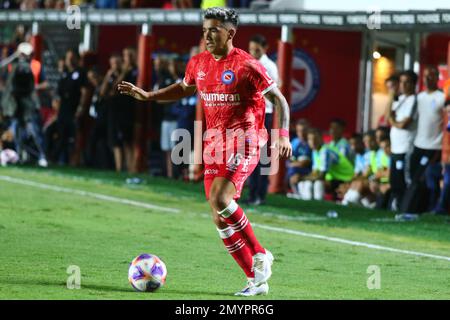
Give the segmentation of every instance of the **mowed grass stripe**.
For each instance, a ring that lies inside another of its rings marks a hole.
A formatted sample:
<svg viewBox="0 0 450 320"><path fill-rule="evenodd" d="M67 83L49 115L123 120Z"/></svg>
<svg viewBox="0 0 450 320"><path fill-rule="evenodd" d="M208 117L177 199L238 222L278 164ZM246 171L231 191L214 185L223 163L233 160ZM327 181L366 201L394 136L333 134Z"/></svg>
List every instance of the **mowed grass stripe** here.
<svg viewBox="0 0 450 320"><path fill-rule="evenodd" d="M0 259L0 298L83 299L236 299L231 295L243 286L245 279L239 269L224 249L209 219L201 219L192 213L187 203L185 214L171 215L155 210L149 215L149 210L91 199L80 201L80 196L67 193L47 192L28 186L22 188L4 188L9 185L2 182L4 190L0 195L1 202L12 209L0 215L1 232L5 238L0 244L2 255ZM408 256L395 255L306 238L297 238L287 234L257 231L262 243L269 245L276 257L270 295L259 299L386 299L409 298L440 299L449 298L448 288L449 276L447 262ZM151 252L159 255L167 263L169 274L167 286L154 294L135 294L125 279L128 263L136 255L143 252ZM82 273L82 290L65 289L66 269L70 264L80 265ZM379 265L382 271L382 290L367 290L367 267L372 264Z"/></svg>
<svg viewBox="0 0 450 320"><path fill-rule="evenodd" d="M120 203L126 205L130 205L149 209L153 209L165 212L178 213L181 211L180 209L168 207L159 206L152 204L116 197L86 191L40 183L29 180L0 175L0 180L12 183L20 184L43 189L74 194L84 197L89 197L103 201ZM254 225L263 229L278 232L327 241L337 242L337 243L363 247L376 250L381 250L396 253L425 257L435 259L450 261L450 257L447 256L437 255L410 250L405 250L358 241L349 240L335 237L331 237L323 235L284 228L274 227L269 225L259 224L254 224Z"/></svg>

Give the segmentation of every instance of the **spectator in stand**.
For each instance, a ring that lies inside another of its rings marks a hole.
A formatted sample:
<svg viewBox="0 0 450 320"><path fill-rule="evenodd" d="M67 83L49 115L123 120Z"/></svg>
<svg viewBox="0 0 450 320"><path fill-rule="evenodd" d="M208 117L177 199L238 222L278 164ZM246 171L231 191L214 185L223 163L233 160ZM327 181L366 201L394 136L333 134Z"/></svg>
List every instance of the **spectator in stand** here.
<svg viewBox="0 0 450 320"><path fill-rule="evenodd" d="M22 0L20 4L20 10L23 11L28 11L32 10L37 9L38 4L36 0Z"/></svg>
<svg viewBox="0 0 450 320"><path fill-rule="evenodd" d="M206 9L212 7L226 7L227 5L227 1L225 0L202 0L201 7L201 9L205 10Z"/></svg>
<svg viewBox="0 0 450 320"><path fill-rule="evenodd" d="M177 127L182 128L188 130L192 137L191 146L193 147L194 128L195 112L197 104L197 94L190 97L184 98L180 100L181 104L178 104L178 109L176 109L176 113L178 117L178 122ZM177 59L177 79L182 80L186 66L186 62L181 59ZM198 46L193 46L190 51L190 58L200 53Z"/></svg>
<svg viewBox="0 0 450 320"><path fill-rule="evenodd" d="M405 71L400 74L399 90L401 94L396 102L393 91L390 96L391 102L388 106L386 112L386 117L391 125L390 136L392 155L391 153L392 164L390 172L390 179L392 194L391 210L397 211L403 198L406 187L406 179L405 172L408 160L406 155L411 152L416 129L415 119L416 117L416 101L415 88L417 81L417 75L412 71Z"/></svg>
<svg viewBox="0 0 450 320"><path fill-rule="evenodd" d="M418 120L417 133L414 140L414 149L411 156L410 167L410 174L412 182L424 184L428 190L429 199L428 200L427 210L431 211L435 209L440 193L440 188L439 184L442 169L441 164L442 143L443 133L442 129L445 115L445 96L443 92L438 89L439 71L435 66L429 66L424 69L423 79L426 89L418 94L417 99L417 106Z"/></svg>
<svg viewBox="0 0 450 320"><path fill-rule="evenodd" d="M171 140L171 133L177 129L177 115L174 107L175 103L163 101L157 101L155 102L162 105L163 116L161 126L161 132L160 143L161 149L164 153L164 159L166 174L167 177L172 178L174 175L173 164L171 160L171 152L175 145L175 141ZM153 89L154 90L168 86L176 82L173 76L169 70L169 60L166 58L160 55L156 57L154 62L157 75L157 81Z"/></svg>
<svg viewBox="0 0 450 320"><path fill-rule="evenodd" d="M354 170L352 165L348 159L334 148L327 144L324 144L321 132L317 129L309 129L307 138L309 146L312 150L312 172L303 179L299 186L299 190L302 199L307 200L315 199L316 200L323 200L326 191L333 194L333 200L336 200L336 191L340 184L344 182L349 182L352 180Z"/></svg>
<svg viewBox="0 0 450 320"><path fill-rule="evenodd" d="M389 135L390 130L389 127L381 126L382 127L378 127L375 131L375 136L376 144L379 145L383 139L389 138L390 134Z"/></svg>
<svg viewBox="0 0 450 320"><path fill-rule="evenodd" d="M292 150L292 155L291 159L287 160L287 176L294 198L300 198L300 194L299 192L298 185L302 179L306 176L311 173L312 153L307 141L307 135L309 128L309 123L304 119L298 119L295 126L296 132L296 137L291 140Z"/></svg>
<svg viewBox="0 0 450 320"><path fill-rule="evenodd" d="M117 0L96 0L95 3L95 8L104 9L116 9L118 6Z"/></svg>
<svg viewBox="0 0 450 320"><path fill-rule="evenodd" d="M135 161L132 147L134 135L134 125L136 113L136 101L132 98L127 96L119 95L118 100L121 107L122 114L121 117L121 129L123 133L122 153L124 155L128 172L135 172ZM138 72L137 61L137 54L135 49L131 47L125 47L122 52L123 64L121 73L119 77L116 81L116 85L123 80L135 84L137 83Z"/></svg>
<svg viewBox="0 0 450 320"><path fill-rule="evenodd" d="M376 165L377 153L379 149L379 145L376 136L372 131L364 133L363 140L365 148L364 160L365 168L362 174L363 177L367 178L372 175L376 172ZM386 136L380 140L380 144L383 139L387 138Z"/></svg>
<svg viewBox="0 0 450 320"><path fill-rule="evenodd" d="M268 188L268 172L270 169L270 161L261 160L249 178L249 197L247 201L249 204L258 205L265 204L265 200ZM267 57L268 46L266 38L264 36L257 34L252 37L249 42L249 53L262 64L273 81L279 85L279 80L278 69L275 63ZM270 135L273 122L273 104L266 99L265 118L264 124ZM270 149L267 147L271 144L269 136L269 141L264 145L261 151L261 154L270 157Z"/></svg>
<svg viewBox="0 0 450 320"><path fill-rule="evenodd" d="M193 95L174 102L173 107L173 112L175 113L177 120L177 129L183 129L188 131L191 138L190 148L192 149L193 145L194 130L195 110L197 102L197 96ZM186 65L185 61L181 57L177 57L169 62L169 71L176 82L181 82L184 76ZM188 179L188 163L184 163L174 166L173 176L175 179L182 178ZM183 158L189 155L185 155L183 150L179 155ZM180 143L182 139L181 138L176 143ZM195 47L191 51L196 52Z"/></svg>
<svg viewBox="0 0 450 320"><path fill-rule="evenodd" d="M388 138L384 138L380 143L380 147L376 154L376 159L375 170L374 175L369 178L370 184L369 184L371 191L376 197L376 208L381 209L387 209L389 204L390 198L390 185L389 181L390 171L390 160L391 150L390 141Z"/></svg>
<svg viewBox="0 0 450 320"><path fill-rule="evenodd" d="M398 74L394 74L386 79L385 82L385 86L387 90L389 95L393 98L394 101L397 101L399 96L399 78ZM385 112L380 118L378 122L378 126L380 127L384 127L389 126L389 123Z"/></svg>
<svg viewBox="0 0 450 320"><path fill-rule="evenodd" d="M368 132L363 135L355 134L350 140L350 145L355 155L354 177L351 183L342 183L338 189L338 195L343 199L341 203L345 205L352 204L363 204L365 207L370 205L367 205L375 200L371 197L368 178L371 171L370 163L372 158L375 159L376 145L374 136L372 132Z"/></svg>
<svg viewBox="0 0 450 320"><path fill-rule="evenodd" d="M31 46L27 43L23 43L18 46L19 57L10 65L10 69L3 94L1 103L3 110L3 115L9 117L14 134L14 138L16 145L16 150L21 161L26 162L31 155L38 160L38 166L47 167L47 162L44 149L44 141L42 133L42 126L40 125L39 102L36 89L36 80L34 74L41 72L35 67L33 71L32 53L26 53L19 48L29 46Z"/></svg>
<svg viewBox="0 0 450 320"><path fill-rule="evenodd" d="M344 132L346 125L345 121L341 119L336 118L331 120L330 124L329 131L331 137L331 141L328 143L329 147L340 153L344 156L348 158L352 163L354 159L351 159L350 150L350 146L348 140L344 138Z"/></svg>
<svg viewBox="0 0 450 320"><path fill-rule="evenodd" d="M354 177L364 176L366 169L366 160L365 156L366 150L363 137L361 134L355 134L349 139L351 153L354 155Z"/></svg>
<svg viewBox="0 0 450 320"><path fill-rule="evenodd" d="M12 38L11 43L14 47L16 47L21 43L26 41L26 30L24 25L17 25Z"/></svg>
<svg viewBox="0 0 450 320"><path fill-rule="evenodd" d="M44 0L41 5L43 8L44 9L55 9L56 5L56 0Z"/></svg>
<svg viewBox="0 0 450 320"><path fill-rule="evenodd" d="M390 151L390 142L388 138L384 138L380 143L380 149L376 150L375 138L372 132L369 132L364 135L364 143L367 150L362 158L357 159L363 163L357 166L365 169L355 171L355 176L351 184L349 189L345 194L342 201L343 205L355 204L362 205L369 208L386 208L389 200L389 193L390 187L389 183Z"/></svg>
<svg viewBox="0 0 450 320"><path fill-rule="evenodd" d="M8 10L8 9L12 10L16 10L19 9L20 3L18 0L0 0L0 9L4 10Z"/></svg>
<svg viewBox="0 0 450 320"><path fill-rule="evenodd" d="M58 83L57 93L60 98L60 105L57 118L57 132L58 136L53 157L59 164L68 164L75 144L76 125L76 121L82 114L84 107L87 103L87 81L85 71L79 67L79 56L77 51L73 49L69 49L65 55L65 61L64 70Z"/></svg>
<svg viewBox="0 0 450 320"><path fill-rule="evenodd" d="M91 104L89 110L89 115L94 121L93 126L91 131L87 148L87 154L86 161L87 165L97 168L104 169L108 169L114 167L112 154L108 144L108 107L104 102L100 95L100 91L102 82L102 76L94 69L88 70L87 77L90 90L92 93Z"/></svg>
<svg viewBox="0 0 450 320"><path fill-rule="evenodd" d="M116 172L121 172L124 168L130 173L134 164L133 159L132 147L134 115L135 114L134 101L130 101L129 98L119 94L116 89L117 84L123 80L135 84L137 77L137 70L135 60L135 51L129 47L123 50L123 57L117 54L113 54L110 58L110 67L103 81L100 91L100 95L107 107L108 125L108 139L109 145L113 152Z"/></svg>
<svg viewBox="0 0 450 320"><path fill-rule="evenodd" d="M65 5L65 0L56 0L55 9L60 10L65 10L66 4Z"/></svg>

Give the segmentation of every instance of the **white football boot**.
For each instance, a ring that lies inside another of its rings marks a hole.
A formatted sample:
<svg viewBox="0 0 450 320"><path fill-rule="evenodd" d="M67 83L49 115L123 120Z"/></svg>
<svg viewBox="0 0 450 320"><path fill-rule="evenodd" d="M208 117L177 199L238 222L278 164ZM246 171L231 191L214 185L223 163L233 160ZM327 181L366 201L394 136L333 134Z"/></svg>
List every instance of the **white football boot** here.
<svg viewBox="0 0 450 320"><path fill-rule="evenodd" d="M268 281L272 274L271 266L272 266L274 258L272 254L269 250L265 249L266 253L258 253L253 256L253 262L252 269L254 273L254 282L255 286L259 286Z"/></svg>
<svg viewBox="0 0 450 320"><path fill-rule="evenodd" d="M251 281L248 281L248 283L246 287L240 291L236 293L235 292L235 296L244 296L246 297L260 295L267 295L269 291L269 287L267 283L264 283L258 286L254 286L256 285Z"/></svg>

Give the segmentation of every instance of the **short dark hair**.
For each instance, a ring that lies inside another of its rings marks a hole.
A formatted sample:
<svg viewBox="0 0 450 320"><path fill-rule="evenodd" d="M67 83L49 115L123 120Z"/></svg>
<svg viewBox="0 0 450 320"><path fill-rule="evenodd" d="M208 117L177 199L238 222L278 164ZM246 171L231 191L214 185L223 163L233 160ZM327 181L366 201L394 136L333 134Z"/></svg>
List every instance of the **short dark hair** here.
<svg viewBox="0 0 450 320"><path fill-rule="evenodd" d="M434 65L429 65L431 64L427 65L426 65L424 69L425 70L431 70L437 74L438 76L439 74L439 69Z"/></svg>
<svg viewBox="0 0 450 320"><path fill-rule="evenodd" d="M388 82L399 82L399 77L398 73L396 73L394 74L389 77L385 79L385 83Z"/></svg>
<svg viewBox="0 0 450 320"><path fill-rule="evenodd" d="M301 118L299 119L295 122L295 126L300 125L307 126L308 128L309 124L308 120L304 119L305 118Z"/></svg>
<svg viewBox="0 0 450 320"><path fill-rule="evenodd" d="M363 135L359 133L353 133L351 137L349 138L352 139L361 140L363 139Z"/></svg>
<svg viewBox="0 0 450 320"><path fill-rule="evenodd" d="M342 127L343 128L347 127L346 126L346 122L343 119L339 118L333 118L332 120L331 118L330 124L335 123Z"/></svg>
<svg viewBox="0 0 450 320"><path fill-rule="evenodd" d="M322 133L320 129L316 128L309 128L309 130L307 132L308 135L316 135L320 137L321 139L322 137Z"/></svg>
<svg viewBox="0 0 450 320"><path fill-rule="evenodd" d="M407 70L400 73L400 76L407 76L413 83L415 85L417 84L418 78L417 74L412 70Z"/></svg>
<svg viewBox="0 0 450 320"><path fill-rule="evenodd" d="M375 139L375 132L374 130L370 130L363 133L363 138L367 136L372 138Z"/></svg>
<svg viewBox="0 0 450 320"><path fill-rule="evenodd" d="M111 59L113 58L121 60L122 59L122 55L118 54L120 53L114 52L110 55L109 59L110 58Z"/></svg>
<svg viewBox="0 0 450 320"><path fill-rule="evenodd" d="M212 7L207 9L206 9L204 13L204 19L215 19L220 21L223 23L228 23L232 24L236 29L238 25L238 14L234 9L221 7Z"/></svg>
<svg viewBox="0 0 450 320"><path fill-rule="evenodd" d="M262 47L266 47L267 46L267 42L266 38L262 35L261 34L257 34L251 37L250 42L253 42L258 44L262 46Z"/></svg>
<svg viewBox="0 0 450 320"><path fill-rule="evenodd" d="M67 54L69 52L74 53L72 54L76 57L75 58L79 60L80 59L80 55L78 50L75 48L71 48L67 49L65 54Z"/></svg>

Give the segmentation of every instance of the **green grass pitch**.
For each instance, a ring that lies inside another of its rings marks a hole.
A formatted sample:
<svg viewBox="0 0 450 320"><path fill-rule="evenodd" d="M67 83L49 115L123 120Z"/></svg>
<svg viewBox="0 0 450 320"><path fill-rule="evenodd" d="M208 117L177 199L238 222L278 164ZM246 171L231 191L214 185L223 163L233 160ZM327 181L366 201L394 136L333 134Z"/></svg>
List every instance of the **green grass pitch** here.
<svg viewBox="0 0 450 320"><path fill-rule="evenodd" d="M201 184L185 183L142 175L145 183L138 185L126 185L126 176L107 172L58 168L47 170L25 167L0 168L0 299L237 299L232 295L245 285L245 276L223 247L212 222ZM280 195L270 195L267 205L254 208L243 206L261 243L272 251L275 257L269 295L258 299L450 299L450 260L444 258L450 256L450 225L448 217L423 215L419 221L395 222L393 213L355 208L347 208L324 202L305 202L289 199ZM135 256L146 252L158 255L167 264L168 274L166 285L155 293L136 293L127 281L128 264ZM72 190L85 191L175 209L172 213L153 206L146 208L96 198ZM338 238L391 248L435 255L440 257L426 257L337 242L330 238ZM69 276L66 269L72 265L79 266L81 274L81 289L68 289L66 283ZM369 266L378 266L380 273L380 289L368 289L367 282L372 275L368 270ZM337 219L327 218L326 213L330 208L340 213ZM45 188L49 185L67 188L64 192ZM287 230L306 232L307 236L285 232ZM7 177L24 180L27 184L12 181ZM270 231L267 227L279 228Z"/></svg>

